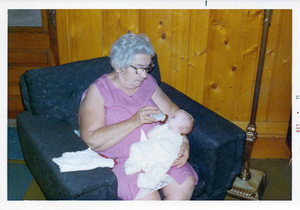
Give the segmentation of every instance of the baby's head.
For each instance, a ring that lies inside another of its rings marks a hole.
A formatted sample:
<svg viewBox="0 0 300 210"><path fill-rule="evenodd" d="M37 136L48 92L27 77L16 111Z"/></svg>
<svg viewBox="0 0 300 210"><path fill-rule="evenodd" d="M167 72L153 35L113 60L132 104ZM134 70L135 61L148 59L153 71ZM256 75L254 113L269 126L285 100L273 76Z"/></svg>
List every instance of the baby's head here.
<svg viewBox="0 0 300 210"><path fill-rule="evenodd" d="M168 119L166 123L169 125L170 130L171 130L176 133L180 133L184 135L185 135L191 132L193 128L194 124L194 120L192 116L188 113L185 111L181 109L179 109L169 116L168 115Z"/></svg>

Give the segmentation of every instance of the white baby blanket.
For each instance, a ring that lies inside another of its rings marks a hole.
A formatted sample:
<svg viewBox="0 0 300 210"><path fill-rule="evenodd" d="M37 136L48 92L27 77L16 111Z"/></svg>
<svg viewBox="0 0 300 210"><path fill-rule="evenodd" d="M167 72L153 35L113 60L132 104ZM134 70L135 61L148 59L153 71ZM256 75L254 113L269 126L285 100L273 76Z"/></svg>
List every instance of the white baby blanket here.
<svg viewBox="0 0 300 210"><path fill-rule="evenodd" d="M108 167L113 168L114 164L114 163L113 159L107 159L103 157L102 157L96 152L88 148L88 149L81 151L73 152L69 152L63 153L62 157L52 159L59 167L60 168L60 172L67 172L76 171L89 170L100 167Z"/></svg>
<svg viewBox="0 0 300 210"><path fill-rule="evenodd" d="M132 144L130 149L130 153L129 157L125 163L125 174L132 174L142 170L146 173L139 174L137 183L138 187L148 189L152 189L159 183L163 176L167 173L171 166L173 162L178 156L179 151L181 145L183 141L183 137L179 133L175 133L170 130L168 124L160 125L153 128L148 134L149 139L145 140L145 136L142 129L141 137L141 141L137 143Z"/></svg>

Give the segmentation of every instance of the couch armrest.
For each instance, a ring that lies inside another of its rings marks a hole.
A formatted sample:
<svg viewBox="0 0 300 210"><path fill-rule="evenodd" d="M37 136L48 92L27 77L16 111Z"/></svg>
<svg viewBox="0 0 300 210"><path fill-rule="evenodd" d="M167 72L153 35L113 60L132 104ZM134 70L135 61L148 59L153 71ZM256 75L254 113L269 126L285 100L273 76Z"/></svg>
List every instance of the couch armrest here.
<svg viewBox="0 0 300 210"><path fill-rule="evenodd" d="M47 199L61 200L68 199L91 199L104 200L117 199L117 180L110 168L98 168L86 171L71 172L61 173L58 166L51 159L55 157L61 157L64 152L78 151L87 149L87 145L76 135L66 122L61 119L55 118L34 117L30 112L26 111L18 114L18 120L17 118L19 136L23 153L26 164L37 182L41 188L44 194Z"/></svg>
<svg viewBox="0 0 300 210"><path fill-rule="evenodd" d="M242 165L242 158L244 150L245 138L245 132L241 129L229 121L203 106L167 84L162 82L161 87L163 91L167 94L174 103L191 114L195 120L194 130L188 136L190 143L190 157L189 161L200 177L203 177L206 187L207 193L210 194L215 190L223 188L229 188L234 180L235 176L240 173L240 169Z"/></svg>

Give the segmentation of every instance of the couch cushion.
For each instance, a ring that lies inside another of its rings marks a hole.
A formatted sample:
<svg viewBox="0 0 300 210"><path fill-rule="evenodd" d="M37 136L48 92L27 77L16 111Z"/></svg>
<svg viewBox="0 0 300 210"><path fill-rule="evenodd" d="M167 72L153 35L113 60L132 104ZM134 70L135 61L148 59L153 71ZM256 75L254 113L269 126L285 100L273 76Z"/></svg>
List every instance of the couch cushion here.
<svg viewBox="0 0 300 210"><path fill-rule="evenodd" d="M28 91L28 93L31 109L33 115L44 117L54 117L66 119L72 128L76 128L78 123L77 116L81 94L94 80L103 74L111 71L108 58L102 58L100 59L93 59L93 60L77 62L59 66L46 68L27 71L25 74L25 80Z"/></svg>
<svg viewBox="0 0 300 210"><path fill-rule="evenodd" d="M28 104L29 99L30 109L27 107L28 110L32 112L32 114L36 116L61 118L66 120L73 129L78 129L78 111L82 94L89 86L92 83L99 77L104 74L109 73L113 70L111 66L109 57L103 57L99 58L75 62L58 66L32 70L27 71L23 76L28 93L22 89L24 104ZM156 65L155 69L150 73L155 77L160 85L160 76L159 69L156 58L152 59ZM25 85L21 85L21 87Z"/></svg>

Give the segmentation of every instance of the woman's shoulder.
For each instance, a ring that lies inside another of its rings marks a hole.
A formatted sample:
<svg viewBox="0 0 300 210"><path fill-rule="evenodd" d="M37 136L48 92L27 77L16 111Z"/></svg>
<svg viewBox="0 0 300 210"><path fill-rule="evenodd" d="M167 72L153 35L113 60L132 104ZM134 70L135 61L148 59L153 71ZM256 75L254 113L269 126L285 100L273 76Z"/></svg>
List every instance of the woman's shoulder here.
<svg viewBox="0 0 300 210"><path fill-rule="evenodd" d="M95 80L93 84L97 85L98 84L105 82L106 84L107 76L106 74L105 74L101 76Z"/></svg>
<svg viewBox="0 0 300 210"><path fill-rule="evenodd" d="M112 93L113 89L113 85L112 85L110 80L108 78L106 74L104 75L103 75L96 80L93 84L97 87L98 92L100 93L104 100L108 98L109 98L109 97Z"/></svg>
<svg viewBox="0 0 300 210"><path fill-rule="evenodd" d="M111 82L108 78L107 74L105 74L103 75L97 79L95 80L93 84L97 86L96 87L100 90L99 91L103 90L104 91L108 91L108 89L111 89Z"/></svg>
<svg viewBox="0 0 300 210"><path fill-rule="evenodd" d="M103 75L98 78L91 84L90 85L87 90L86 89L82 95L81 102L82 102L86 95L88 94L91 96L89 97L94 97L94 96L102 98L102 100L107 101L105 102L110 101L111 98L112 100L112 93L113 91L111 83L106 74L104 75Z"/></svg>

